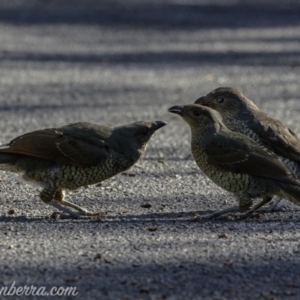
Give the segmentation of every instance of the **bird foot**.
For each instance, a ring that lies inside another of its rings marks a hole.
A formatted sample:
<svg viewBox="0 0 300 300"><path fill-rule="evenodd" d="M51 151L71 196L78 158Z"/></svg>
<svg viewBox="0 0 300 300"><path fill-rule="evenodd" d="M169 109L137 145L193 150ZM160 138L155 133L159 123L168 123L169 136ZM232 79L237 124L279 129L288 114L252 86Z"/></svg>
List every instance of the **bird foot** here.
<svg viewBox="0 0 300 300"><path fill-rule="evenodd" d="M62 213L66 213L64 214L71 216L69 217L78 218L80 215L80 213L74 211L68 208L63 206L57 202L55 201L51 201L46 203L49 205L50 205L55 208L59 210L59 212L54 212L51 216L51 218L57 219Z"/></svg>
<svg viewBox="0 0 300 300"><path fill-rule="evenodd" d="M278 212L283 212L287 210L287 207L284 205L282 205L278 206L277 203L271 203L269 207L263 208L258 211L265 213Z"/></svg>
<svg viewBox="0 0 300 300"><path fill-rule="evenodd" d="M233 213L236 213L240 211L239 207L232 207L223 210L217 211L211 214L201 217L201 219L215 219L220 217L223 216L233 215Z"/></svg>
<svg viewBox="0 0 300 300"><path fill-rule="evenodd" d="M258 210L257 209L261 207L265 202L266 204L266 200L263 200L255 206L245 212L240 212L240 208L239 207L235 207L229 208L219 211L217 211L209 215L199 218L202 219L216 219L222 217L224 217L228 219L233 219L237 218L240 220L250 218L258 218L263 214L267 212L273 212L275 208L279 201L277 201L271 205L270 206L270 207ZM284 211L285 207L284 206L276 208L276 211Z"/></svg>
<svg viewBox="0 0 300 300"><path fill-rule="evenodd" d="M265 212L261 211L257 211L249 210L245 212L240 212L239 208L235 207L237 208L230 208L222 211L218 211L211 214L203 217L199 217L199 219L214 219L225 218L228 220L240 219L239 220L250 218L258 218Z"/></svg>
<svg viewBox="0 0 300 300"><path fill-rule="evenodd" d="M287 209L286 208L286 207L282 205L283 206L278 206L278 205L281 200L281 198L277 196L275 198L270 204L267 208L260 209L260 211L267 212L281 212Z"/></svg>
<svg viewBox="0 0 300 300"><path fill-rule="evenodd" d="M258 218L265 213L262 211L255 211L257 212L250 211L246 211L248 212L236 214L235 217L236 217L240 220L246 219L249 218Z"/></svg>
<svg viewBox="0 0 300 300"><path fill-rule="evenodd" d="M92 217L104 217L109 212L103 212L101 211L93 213L81 207L66 201L57 202L55 201L51 201L47 203L54 207L60 211L61 212L55 212L50 216L55 219L57 219L59 215L60 216L67 215L72 218L79 218L83 216ZM77 212L76 212L69 208L69 207L77 210ZM65 206L66 205L70 207Z"/></svg>

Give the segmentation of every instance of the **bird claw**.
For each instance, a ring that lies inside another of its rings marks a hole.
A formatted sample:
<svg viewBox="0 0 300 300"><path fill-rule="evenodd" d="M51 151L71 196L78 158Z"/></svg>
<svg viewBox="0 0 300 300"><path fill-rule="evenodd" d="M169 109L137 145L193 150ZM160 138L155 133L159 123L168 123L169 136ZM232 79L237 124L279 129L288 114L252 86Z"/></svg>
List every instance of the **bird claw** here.
<svg viewBox="0 0 300 300"><path fill-rule="evenodd" d="M287 210L287 207L285 205L277 206L277 202L276 205L271 204L269 207L265 208L259 210L259 212L267 213L278 212L283 212Z"/></svg>
<svg viewBox="0 0 300 300"><path fill-rule="evenodd" d="M217 218L222 217L230 215L239 211L239 208L237 207L231 207L223 210L217 211L216 211L211 214L207 215L203 217L200 218L202 219L219 219Z"/></svg>
<svg viewBox="0 0 300 300"><path fill-rule="evenodd" d="M234 220L236 219L241 220L249 218L259 218L265 212L261 211L247 211L243 213L239 212L232 211L232 212L223 213L217 212L205 216L198 219L210 219L208 220L215 219L221 219Z"/></svg>
<svg viewBox="0 0 300 300"><path fill-rule="evenodd" d="M108 212L108 211L104 212L100 211L95 213L90 212L84 208L78 206L66 201L62 201L59 203L55 201L52 201L48 203L48 204L54 207L60 211L58 212L54 212L51 216L51 218L56 219L61 218L59 219L73 218L77 219L81 217L105 217ZM70 207L74 209L78 211L77 212L69 208Z"/></svg>

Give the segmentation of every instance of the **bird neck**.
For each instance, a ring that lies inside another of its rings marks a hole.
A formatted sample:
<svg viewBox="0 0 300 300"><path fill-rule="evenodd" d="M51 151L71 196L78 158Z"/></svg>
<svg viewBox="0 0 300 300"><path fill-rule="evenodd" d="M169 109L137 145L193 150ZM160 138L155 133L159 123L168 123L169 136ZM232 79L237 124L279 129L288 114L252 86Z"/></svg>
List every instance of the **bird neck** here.
<svg viewBox="0 0 300 300"><path fill-rule="evenodd" d="M206 144L208 144L213 138L221 128L219 127L221 126L211 126L213 127L206 128L205 131L201 130L198 129L200 128L192 128L191 131L191 142L193 148L193 145L197 145L197 147L202 148L202 146L204 150Z"/></svg>
<svg viewBox="0 0 300 300"><path fill-rule="evenodd" d="M240 131L240 128L241 124L245 124L245 126L247 126L253 121L251 120L255 120L255 115L259 109L257 107L253 102L249 101L244 101L246 102L242 102L240 107L236 110L229 110L224 116L223 121L230 130L239 131Z"/></svg>
<svg viewBox="0 0 300 300"><path fill-rule="evenodd" d="M256 122L257 117L260 113L260 109L251 101L248 101L246 104L246 108L244 109L243 114L238 117L243 120L245 121L243 123L247 125L245 126L252 128L257 121ZM238 129L237 131L239 131Z"/></svg>
<svg viewBox="0 0 300 300"><path fill-rule="evenodd" d="M125 149L123 153L126 158L132 162L133 163L134 163L140 158L144 151L146 147L141 148L133 145L128 145Z"/></svg>
<svg viewBox="0 0 300 300"><path fill-rule="evenodd" d="M245 97L245 101L243 102L245 106L245 108L243 110L244 115L249 118L253 118L254 117L256 112L259 111L259 108L250 100L246 98Z"/></svg>

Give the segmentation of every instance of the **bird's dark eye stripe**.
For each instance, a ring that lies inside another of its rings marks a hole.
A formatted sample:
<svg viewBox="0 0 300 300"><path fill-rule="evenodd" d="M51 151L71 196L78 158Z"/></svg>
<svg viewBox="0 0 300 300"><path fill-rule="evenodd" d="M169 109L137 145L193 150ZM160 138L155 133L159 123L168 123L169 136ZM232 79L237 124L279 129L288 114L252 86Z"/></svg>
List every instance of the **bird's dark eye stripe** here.
<svg viewBox="0 0 300 300"><path fill-rule="evenodd" d="M223 103L225 99L224 97L218 97L217 100L218 103Z"/></svg>
<svg viewBox="0 0 300 300"><path fill-rule="evenodd" d="M193 112L194 116L200 116L201 115L201 111L199 110L194 110Z"/></svg>

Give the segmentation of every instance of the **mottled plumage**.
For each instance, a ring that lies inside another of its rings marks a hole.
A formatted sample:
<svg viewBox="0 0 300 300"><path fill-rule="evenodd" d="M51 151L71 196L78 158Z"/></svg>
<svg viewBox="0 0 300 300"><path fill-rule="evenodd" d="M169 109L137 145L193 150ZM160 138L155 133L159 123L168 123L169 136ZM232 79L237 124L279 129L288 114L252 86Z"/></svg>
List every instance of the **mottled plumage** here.
<svg viewBox="0 0 300 300"><path fill-rule="evenodd" d="M273 153L245 135L230 130L226 127L217 113L213 110L204 106L194 105L172 106L169 111L180 115L190 126L192 135L191 142L192 153L195 160L202 171L213 181L221 187L234 194L238 200L239 206L239 210L244 211L248 210L252 204L252 198L257 197L261 197L264 199L250 211L252 212L271 200L274 195L280 195L297 204L300 205L300 183L294 173Z"/></svg>
<svg viewBox="0 0 300 300"><path fill-rule="evenodd" d="M88 123L79 123L71 124L58 128L50 128L31 132L15 138L8 144L1 147L0 152L0 169L23 173L23 177L27 180L39 183L44 187L40 194L41 200L71 214L75 213L62 205L73 208L85 215L93 215L82 208L63 199L65 189L74 190L82 186L98 183L132 167L138 160L145 150L148 142L155 131L167 123L160 121L154 122L137 122L121 126L111 127Z"/></svg>
<svg viewBox="0 0 300 300"><path fill-rule="evenodd" d="M214 109L220 113L223 122L230 130L242 133L248 136L254 140L272 151L279 156L279 158L291 168L293 172L300 176L300 140L296 134L279 120L274 118L258 108L251 100L247 98L238 90L231 88L221 87L200 98L195 101L196 104L200 104Z"/></svg>

